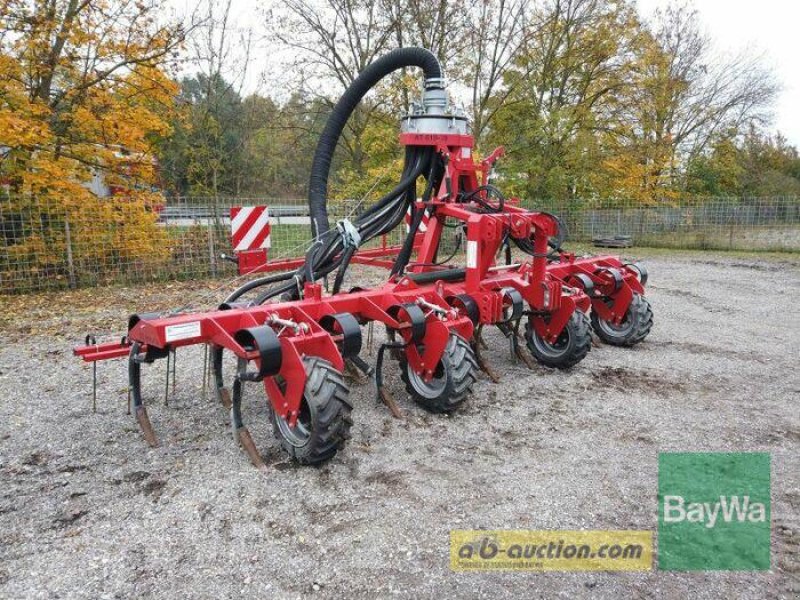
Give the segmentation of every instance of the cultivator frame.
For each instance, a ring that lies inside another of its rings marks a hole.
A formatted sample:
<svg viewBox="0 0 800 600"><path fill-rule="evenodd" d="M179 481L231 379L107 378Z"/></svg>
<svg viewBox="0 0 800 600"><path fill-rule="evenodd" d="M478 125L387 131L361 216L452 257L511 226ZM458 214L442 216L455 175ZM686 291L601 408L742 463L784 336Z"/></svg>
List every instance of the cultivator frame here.
<svg viewBox="0 0 800 600"><path fill-rule="evenodd" d="M590 347L588 312L599 338L618 346L640 343L652 326L652 312L643 297L647 274L643 266L626 264L615 256L578 257L562 250L563 226L554 215L522 209L516 199L506 199L487 179L503 148L476 162L464 116L449 108L442 80L429 74L430 58L420 54L426 69L426 89L422 104L403 120L400 141L406 148L408 166L416 156L417 167L407 166L404 187L354 224L343 220L332 230L316 221L317 241L304 258L255 267L266 272L279 266L300 268L279 280L281 299L265 293L255 300L242 301L243 293L261 287L261 282L244 287L213 311L166 315L138 314L130 317L127 335L119 342L79 346L74 353L89 363L128 356L131 406L150 446L158 443L142 397L141 366L168 356L178 348L201 344L210 346L217 397L229 410L237 438L257 467L265 466L242 419L241 399L244 382L261 382L268 398L274 431L289 454L301 463L314 464L329 459L348 438L351 410L343 377L347 361L374 379L378 395L398 417L401 411L382 383L382 363L386 349L399 359L404 382L412 398L434 413L454 411L469 394L479 367L498 380L481 353L481 329L494 324L510 339L513 353L532 365L531 357L550 367L569 368L584 358ZM332 293L325 293L319 281L336 267L342 275L350 262L392 267L387 282L380 287L342 292L339 273ZM406 242L395 249L395 261L375 260L376 250L358 250L361 234L374 237L396 223L410 205L412 217ZM461 230L466 242L465 265L439 264L437 260L445 224ZM362 326L374 322L384 325L389 335L372 367L361 358ZM237 356L237 371L226 381L223 369L223 352ZM416 198L416 183L422 163L428 171L426 192ZM531 258L512 264L510 248L513 242ZM424 234L418 231L423 214L429 218Z"/></svg>

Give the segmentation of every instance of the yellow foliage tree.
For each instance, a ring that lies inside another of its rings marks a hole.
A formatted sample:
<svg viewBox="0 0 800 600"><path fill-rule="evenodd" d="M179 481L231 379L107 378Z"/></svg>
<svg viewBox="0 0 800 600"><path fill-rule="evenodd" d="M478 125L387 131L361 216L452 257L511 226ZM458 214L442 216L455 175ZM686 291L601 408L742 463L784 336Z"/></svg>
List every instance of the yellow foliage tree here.
<svg viewBox="0 0 800 600"><path fill-rule="evenodd" d="M157 177L154 144L159 137L169 134L169 120L177 89L168 75L168 65L185 34L179 24L161 24L156 0L0 0L0 177L6 192L0 203L0 218L7 222L3 227L10 264L0 265L4 279L20 280L19 269L26 269L26 276L73 279L80 266L95 272L109 266L164 259L170 251L164 233L157 228L154 207L163 202L154 187ZM88 189L93 177L101 177L114 194L110 199L100 199Z"/></svg>

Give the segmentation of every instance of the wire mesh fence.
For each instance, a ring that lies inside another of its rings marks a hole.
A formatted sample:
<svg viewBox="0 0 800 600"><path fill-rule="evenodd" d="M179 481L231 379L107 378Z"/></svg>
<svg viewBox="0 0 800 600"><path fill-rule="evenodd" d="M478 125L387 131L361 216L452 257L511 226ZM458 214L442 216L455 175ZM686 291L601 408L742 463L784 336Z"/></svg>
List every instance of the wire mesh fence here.
<svg viewBox="0 0 800 600"><path fill-rule="evenodd" d="M153 205L119 198L97 199L77 210L65 208L64 202L34 198L0 197L0 293L15 293L62 288L181 279L233 277L237 267L219 256L231 253L231 206L268 205L271 230L269 259L301 256L310 243L311 225L306 201L269 198L174 198ZM567 202L523 202L527 208L550 211L564 219L572 242L589 243L598 238L629 238L633 246L736 250L762 250L800 252L800 198L715 198L706 200L675 201L655 206L643 206L630 202L571 201ZM346 201L330 205L331 221L356 217L370 202ZM401 244L406 228L401 225L384 238L371 241L366 247Z"/></svg>
<svg viewBox="0 0 800 600"><path fill-rule="evenodd" d="M800 199L793 197L769 197L765 198L712 198L700 200L678 200L653 206L644 206L631 202L599 202L537 203L530 207L549 211L560 216L568 226L570 240L590 243L596 240L618 237L630 238L631 244L642 247L658 247L709 250L742 250L800 252Z"/></svg>

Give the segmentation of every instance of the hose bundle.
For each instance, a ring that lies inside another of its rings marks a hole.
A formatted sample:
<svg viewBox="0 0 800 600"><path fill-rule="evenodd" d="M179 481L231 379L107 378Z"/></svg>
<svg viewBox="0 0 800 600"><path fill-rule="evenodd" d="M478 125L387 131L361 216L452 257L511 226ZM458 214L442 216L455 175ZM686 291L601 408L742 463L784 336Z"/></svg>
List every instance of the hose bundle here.
<svg viewBox="0 0 800 600"><path fill-rule="evenodd" d="M348 265L359 244L389 232L402 222L416 195L416 182L422 175L427 183L423 199L427 200L442 180L444 169L441 158L428 147L407 147L403 172L400 182L389 192L355 219L352 224L343 221L339 227L331 229L328 221L327 202L328 180L333 153L347 121L363 97L382 79L398 69L415 66L422 68L427 81L441 79L442 71L437 58L427 49L410 47L394 50L367 66L350 85L334 107L319 140L312 165L309 183L309 206L314 242L306 254L304 263L297 271L268 276L251 281L233 292L225 301L232 302L251 290L276 283L284 283L260 294L255 302L259 304L273 297L284 294L293 299L299 297L304 283L316 281L339 269L334 283L333 294L338 292ZM422 211L415 211L408 236L392 270L400 273L409 260L415 234L422 219Z"/></svg>

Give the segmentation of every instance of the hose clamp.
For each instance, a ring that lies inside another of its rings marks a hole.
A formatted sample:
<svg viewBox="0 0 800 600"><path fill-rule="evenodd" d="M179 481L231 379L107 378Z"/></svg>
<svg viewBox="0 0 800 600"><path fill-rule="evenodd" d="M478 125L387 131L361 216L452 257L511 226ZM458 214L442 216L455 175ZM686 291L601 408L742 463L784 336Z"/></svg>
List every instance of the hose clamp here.
<svg viewBox="0 0 800 600"><path fill-rule="evenodd" d="M424 87L426 90L433 89L446 89L446 81L445 77L430 77L425 79L424 83Z"/></svg>
<svg viewBox="0 0 800 600"><path fill-rule="evenodd" d="M358 248L361 241L361 237L356 226L348 219L343 219L337 222L337 228L341 235L345 248L351 247Z"/></svg>
<svg viewBox="0 0 800 600"><path fill-rule="evenodd" d="M303 290L302 279L300 274L295 274L293 277L295 284L298 296L298 298L303 298Z"/></svg>

